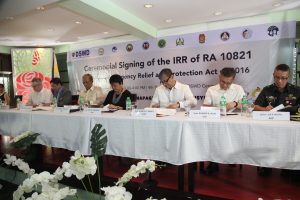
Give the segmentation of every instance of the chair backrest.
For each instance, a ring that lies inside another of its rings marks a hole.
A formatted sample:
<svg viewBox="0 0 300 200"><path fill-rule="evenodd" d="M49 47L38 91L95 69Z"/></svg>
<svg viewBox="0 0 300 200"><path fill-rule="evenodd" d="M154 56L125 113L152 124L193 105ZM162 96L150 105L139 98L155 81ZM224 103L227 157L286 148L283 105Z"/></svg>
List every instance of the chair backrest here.
<svg viewBox="0 0 300 200"><path fill-rule="evenodd" d="M18 97L22 102L22 97L24 96L20 95L15 95L15 101L17 101Z"/></svg>
<svg viewBox="0 0 300 200"><path fill-rule="evenodd" d="M78 103L79 95L72 95L72 105L78 105Z"/></svg>

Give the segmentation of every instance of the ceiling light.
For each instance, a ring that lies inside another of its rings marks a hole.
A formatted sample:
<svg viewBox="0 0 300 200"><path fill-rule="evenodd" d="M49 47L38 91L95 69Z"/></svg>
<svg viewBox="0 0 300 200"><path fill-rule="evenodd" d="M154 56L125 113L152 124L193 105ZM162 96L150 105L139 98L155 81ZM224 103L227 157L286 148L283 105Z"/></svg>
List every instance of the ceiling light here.
<svg viewBox="0 0 300 200"><path fill-rule="evenodd" d="M41 11L46 9L42 6L38 6L37 8L36 6L36 10Z"/></svg>
<svg viewBox="0 0 300 200"><path fill-rule="evenodd" d="M224 14L220 11L217 12L215 12L214 15L217 16Z"/></svg>
<svg viewBox="0 0 300 200"><path fill-rule="evenodd" d="M143 7L148 8L152 8L154 6L152 4L148 3L143 5L145 6Z"/></svg>
<svg viewBox="0 0 300 200"><path fill-rule="evenodd" d="M80 21L75 21L76 24L82 24L82 22Z"/></svg>
<svg viewBox="0 0 300 200"><path fill-rule="evenodd" d="M280 3L276 3L272 5L275 7L278 7L282 4Z"/></svg>
<svg viewBox="0 0 300 200"><path fill-rule="evenodd" d="M174 20L170 19L166 19L165 21L166 23L170 23Z"/></svg>
<svg viewBox="0 0 300 200"><path fill-rule="evenodd" d="M6 20L14 20L14 17L10 16L5 17Z"/></svg>
<svg viewBox="0 0 300 200"><path fill-rule="evenodd" d="M104 32L103 33L103 34L107 34L110 33L106 31Z"/></svg>

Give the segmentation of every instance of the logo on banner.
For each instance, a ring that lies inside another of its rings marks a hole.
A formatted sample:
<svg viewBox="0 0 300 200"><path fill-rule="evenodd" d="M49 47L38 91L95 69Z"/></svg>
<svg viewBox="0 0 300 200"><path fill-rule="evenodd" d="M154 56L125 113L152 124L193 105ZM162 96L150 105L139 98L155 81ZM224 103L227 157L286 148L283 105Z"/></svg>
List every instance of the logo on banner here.
<svg viewBox="0 0 300 200"><path fill-rule="evenodd" d="M104 53L104 49L103 48L99 48L98 50L98 54L101 55L105 54Z"/></svg>
<svg viewBox="0 0 300 200"><path fill-rule="evenodd" d="M229 40L230 36L231 35L227 32L222 32L224 33L221 33L220 37L222 41L226 41Z"/></svg>
<svg viewBox="0 0 300 200"><path fill-rule="evenodd" d="M90 55L90 51L87 49L88 50L83 50L74 52L72 53L72 57L80 58L84 57L88 57Z"/></svg>
<svg viewBox="0 0 300 200"><path fill-rule="evenodd" d="M176 46L180 46L184 45L184 38L180 37L176 39Z"/></svg>
<svg viewBox="0 0 300 200"><path fill-rule="evenodd" d="M205 34L199 34L199 43L205 43Z"/></svg>
<svg viewBox="0 0 300 200"><path fill-rule="evenodd" d="M131 44L127 44L126 48L127 52L131 52L133 49L133 45Z"/></svg>
<svg viewBox="0 0 300 200"><path fill-rule="evenodd" d="M158 47L160 48L164 48L166 45L166 40L162 39L161 38L158 42Z"/></svg>
<svg viewBox="0 0 300 200"><path fill-rule="evenodd" d="M252 31L249 29L245 29L242 33L243 38L245 39L249 39L252 35Z"/></svg>
<svg viewBox="0 0 300 200"><path fill-rule="evenodd" d="M279 30L280 29L276 26L270 26L268 29L268 35L272 37L278 34Z"/></svg>
<svg viewBox="0 0 300 200"><path fill-rule="evenodd" d="M150 46L151 45L147 42L144 42L142 46L143 48L143 49L147 50Z"/></svg>
<svg viewBox="0 0 300 200"><path fill-rule="evenodd" d="M40 60L40 55L38 51L39 50L34 50L33 58L32 61L32 65L34 65L38 64L38 63Z"/></svg>
<svg viewBox="0 0 300 200"><path fill-rule="evenodd" d="M112 52L116 52L117 51L117 47L115 46L112 47Z"/></svg>

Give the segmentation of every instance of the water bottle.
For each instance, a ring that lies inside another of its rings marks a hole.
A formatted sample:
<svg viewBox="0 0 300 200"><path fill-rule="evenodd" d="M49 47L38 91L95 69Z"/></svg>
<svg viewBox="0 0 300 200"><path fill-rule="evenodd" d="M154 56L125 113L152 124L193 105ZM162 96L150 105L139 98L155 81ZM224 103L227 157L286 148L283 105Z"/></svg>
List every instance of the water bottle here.
<svg viewBox="0 0 300 200"><path fill-rule="evenodd" d="M226 109L227 104L226 100L224 96L224 95L221 96L220 105L220 112L221 116L226 116L226 112L227 108Z"/></svg>
<svg viewBox="0 0 300 200"><path fill-rule="evenodd" d="M82 110L84 106L84 98L81 96L79 96L79 104L80 110Z"/></svg>
<svg viewBox="0 0 300 200"><path fill-rule="evenodd" d="M241 102L241 116L247 116L248 108L248 100L246 95L244 95Z"/></svg>
<svg viewBox="0 0 300 200"><path fill-rule="evenodd" d="M22 103L20 99L21 98L17 98L16 102L17 104L17 109L21 109L21 108L22 104L21 106Z"/></svg>
<svg viewBox="0 0 300 200"><path fill-rule="evenodd" d="M53 108L57 107L57 98L55 97L53 97Z"/></svg>
<svg viewBox="0 0 300 200"><path fill-rule="evenodd" d="M130 97L127 97L126 102L126 110L131 110L132 106L132 105Z"/></svg>

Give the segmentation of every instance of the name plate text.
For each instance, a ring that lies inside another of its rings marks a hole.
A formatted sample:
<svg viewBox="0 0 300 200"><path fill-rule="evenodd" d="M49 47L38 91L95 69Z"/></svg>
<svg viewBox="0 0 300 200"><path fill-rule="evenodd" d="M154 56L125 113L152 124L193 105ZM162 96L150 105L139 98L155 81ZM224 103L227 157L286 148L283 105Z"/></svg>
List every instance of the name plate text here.
<svg viewBox="0 0 300 200"><path fill-rule="evenodd" d="M209 119L220 119L220 110L214 109L210 109L212 110L190 110L189 115L190 118L194 118Z"/></svg>
<svg viewBox="0 0 300 200"><path fill-rule="evenodd" d="M70 107L55 107L54 109L54 113L59 113L66 114L70 113Z"/></svg>
<svg viewBox="0 0 300 200"><path fill-rule="evenodd" d="M133 111L132 109L131 115L135 117L156 117L156 112L153 110L136 109L135 109Z"/></svg>
<svg viewBox="0 0 300 200"><path fill-rule="evenodd" d="M255 111L252 113L253 119L258 120L266 120L283 121L289 121L290 119L290 113L288 112L273 112L259 111Z"/></svg>
<svg viewBox="0 0 300 200"><path fill-rule="evenodd" d="M101 110L103 109L99 108L84 108L83 113L88 114L94 114L101 115Z"/></svg>

